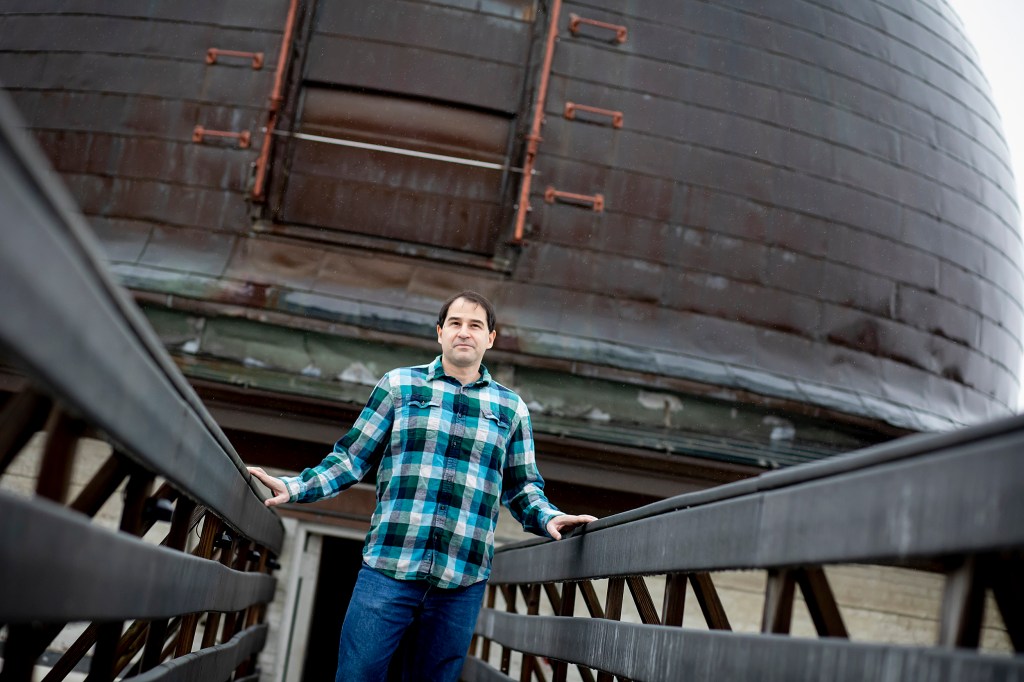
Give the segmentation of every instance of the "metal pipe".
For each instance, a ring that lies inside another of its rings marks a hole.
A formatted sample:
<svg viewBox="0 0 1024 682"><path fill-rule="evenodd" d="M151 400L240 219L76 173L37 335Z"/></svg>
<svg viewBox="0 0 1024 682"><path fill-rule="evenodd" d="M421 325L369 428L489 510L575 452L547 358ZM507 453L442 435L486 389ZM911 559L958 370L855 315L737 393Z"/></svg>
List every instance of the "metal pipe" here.
<svg viewBox="0 0 1024 682"><path fill-rule="evenodd" d="M287 62L291 52L299 0L291 0L281 44L274 86L270 100L270 106L268 119L262 147L256 163L254 184L251 199L255 201L262 201L264 196L270 151L274 132L283 100L284 81L287 68Z"/></svg>
<svg viewBox="0 0 1024 682"><path fill-rule="evenodd" d="M541 138L540 131L543 123L544 109L559 22L561 7L561 0L553 0L544 59L530 134L527 138L527 148L526 157L523 167L523 179L518 204L513 243L517 244L522 243L525 227L526 216L529 209L529 197L535 159Z"/></svg>

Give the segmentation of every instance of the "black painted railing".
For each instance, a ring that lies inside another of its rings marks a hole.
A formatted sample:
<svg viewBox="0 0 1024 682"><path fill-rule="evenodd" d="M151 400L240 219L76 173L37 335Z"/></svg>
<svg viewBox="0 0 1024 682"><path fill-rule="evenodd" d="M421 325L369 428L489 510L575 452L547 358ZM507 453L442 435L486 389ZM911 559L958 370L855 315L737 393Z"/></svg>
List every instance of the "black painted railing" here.
<svg viewBox="0 0 1024 682"><path fill-rule="evenodd" d="M463 671L463 680L505 680L518 668L520 680L552 679L709 680L1024 680L1024 426L1024 417L1015 417L958 432L913 436L862 451L671 499L592 523L582 532L560 542L529 541L497 549L486 606L479 617L473 649ZM943 575L936 641L928 647L852 640L824 568L844 564L875 564ZM766 574L760 632L734 632L714 582L716 572L755 569ZM978 651L987 593L993 597L1014 653ZM790 636L796 588L800 589L818 637ZM703 618L696 628L682 620L687 591L697 599ZM622 622L623 598L628 589L640 623ZM660 610L648 589L652 584L665 590ZM593 581L607 578L603 601Z"/></svg>
<svg viewBox="0 0 1024 682"><path fill-rule="evenodd" d="M68 196L47 172L48 166L22 132L8 100L0 94L0 356L10 395L0 408L0 477L5 474L36 432L46 431L33 495L0 490L0 624L5 630L2 681L33 680L34 667L67 623L78 624L81 633L44 675L47 681L64 679L90 651L88 680L99 681L134 675L139 680L255 679L255 658L266 638L265 610L274 593L273 569L284 538L280 519L263 505L240 460L126 294L107 275L93 240ZM79 442L84 436L109 442L110 456L72 500L70 480ZM119 529L106 528L94 518L107 499L123 495ZM144 541L147 532L163 523L169 524L162 541Z"/></svg>

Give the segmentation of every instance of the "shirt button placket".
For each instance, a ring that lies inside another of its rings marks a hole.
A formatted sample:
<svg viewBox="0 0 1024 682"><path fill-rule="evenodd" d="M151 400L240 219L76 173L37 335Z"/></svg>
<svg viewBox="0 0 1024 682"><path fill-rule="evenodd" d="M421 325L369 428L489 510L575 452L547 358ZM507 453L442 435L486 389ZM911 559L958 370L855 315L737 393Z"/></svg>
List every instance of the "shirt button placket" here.
<svg viewBox="0 0 1024 682"><path fill-rule="evenodd" d="M465 425L467 408L464 397L466 387L461 387L455 397L453 404L454 417L448 446L446 450L439 500L437 520L434 531L435 540L434 545L436 550L439 544L439 535L443 532L446 525L448 508L453 494L456 464L465 434Z"/></svg>

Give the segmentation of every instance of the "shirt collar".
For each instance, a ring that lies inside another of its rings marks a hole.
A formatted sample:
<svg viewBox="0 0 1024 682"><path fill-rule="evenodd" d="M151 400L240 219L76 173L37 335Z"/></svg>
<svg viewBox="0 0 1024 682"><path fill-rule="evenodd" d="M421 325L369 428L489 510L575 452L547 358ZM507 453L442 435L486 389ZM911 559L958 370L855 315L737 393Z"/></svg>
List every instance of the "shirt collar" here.
<svg viewBox="0 0 1024 682"><path fill-rule="evenodd" d="M432 381L447 376L444 370L442 362L442 356L438 355L428 366L428 378ZM485 366L481 363L480 368L480 378L475 382L468 385L474 387L485 386L489 384L492 380L489 372Z"/></svg>

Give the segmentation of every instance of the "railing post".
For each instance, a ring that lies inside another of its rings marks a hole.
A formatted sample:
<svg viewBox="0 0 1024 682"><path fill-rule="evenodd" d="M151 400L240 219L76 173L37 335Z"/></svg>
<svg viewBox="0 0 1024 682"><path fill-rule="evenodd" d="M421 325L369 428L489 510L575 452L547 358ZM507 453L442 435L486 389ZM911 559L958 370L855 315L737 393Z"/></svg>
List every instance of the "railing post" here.
<svg viewBox="0 0 1024 682"><path fill-rule="evenodd" d="M114 452L108 458L71 504L71 508L91 517L95 515L99 510L114 493L120 484L130 472L130 467L121 454Z"/></svg>
<svg viewBox="0 0 1024 682"><path fill-rule="evenodd" d="M980 634L984 610L985 587L979 558L973 555L966 557L960 565L947 574L941 614L939 645L950 648L977 648L980 640Z"/></svg>
<svg viewBox="0 0 1024 682"><path fill-rule="evenodd" d="M487 588L487 593L485 607L492 610L494 609L496 601L497 587L491 583ZM482 661L489 661L491 644L491 640L483 636L483 644L482 644L480 657Z"/></svg>
<svg viewBox="0 0 1024 682"><path fill-rule="evenodd" d="M664 625L681 626L683 622L687 582L686 574L667 574L663 601L662 618Z"/></svg>
<svg viewBox="0 0 1024 682"><path fill-rule="evenodd" d="M795 578L800 587L806 604L819 636L848 638L848 634L833 593L823 569L814 567L810 567L795 570Z"/></svg>
<svg viewBox="0 0 1024 682"><path fill-rule="evenodd" d="M539 584L522 585L523 594L527 607L527 615L535 615L539 614L540 594L541 589ZM533 676L535 669L539 675L539 668L537 665L537 660L534 656L524 653L522 659L520 682L528 682Z"/></svg>
<svg viewBox="0 0 1024 682"><path fill-rule="evenodd" d="M263 622L265 615L265 604L257 604L250 607L246 612L245 622L243 627L247 629ZM260 546L258 550L252 550L257 554L255 571L259 573L270 573L269 564L269 550L265 547ZM258 654L254 653L239 665L236 670L235 679L247 676L255 670Z"/></svg>
<svg viewBox="0 0 1024 682"><path fill-rule="evenodd" d="M604 615L606 619L618 621L621 617L621 611L625 588L625 579L618 577L608 579L605 602ZM597 682L612 682L614 676L608 672L599 671L597 678Z"/></svg>
<svg viewBox="0 0 1024 682"><path fill-rule="evenodd" d="M250 541L241 538L235 537L232 544L232 548L235 558L232 567L235 571L245 572L250 561L249 552ZM225 614L221 637L221 644L229 641L241 628L245 611Z"/></svg>
<svg viewBox="0 0 1024 682"><path fill-rule="evenodd" d="M208 612L206 618L205 626L201 643L201 647L205 649L216 644L217 634L221 616L220 612ZM222 532L214 542L215 549L219 549L219 563L224 566L230 568L233 558L233 551L236 546L236 540L229 540L225 537L227 534Z"/></svg>
<svg viewBox="0 0 1024 682"><path fill-rule="evenodd" d="M40 468L36 492L40 496L64 505L67 496L74 456L78 440L84 429L84 425L77 419L69 415L59 407L54 407L46 426L48 434Z"/></svg>
<svg viewBox="0 0 1024 682"><path fill-rule="evenodd" d="M96 641L88 675L85 682L110 682L114 677L114 668L117 657L117 648L120 641L124 622L116 621L116 622L97 624Z"/></svg>
<svg viewBox="0 0 1024 682"><path fill-rule="evenodd" d="M587 607L589 613L592 618L604 618L604 611L601 606L592 581L588 580L580 582L579 586L581 594Z"/></svg>
<svg viewBox="0 0 1024 682"><path fill-rule="evenodd" d="M787 569L770 569L768 573L765 602L762 623L762 632L766 633L789 634L791 626L792 610L795 585L791 570Z"/></svg>
<svg viewBox="0 0 1024 682"><path fill-rule="evenodd" d="M576 584L572 582L564 582L560 598L560 606L558 610L558 616L570 617L573 616L575 603L576 591ZM568 665L565 661L555 661L553 664L553 682L565 682L567 677Z"/></svg>
<svg viewBox="0 0 1024 682"><path fill-rule="evenodd" d="M506 603L506 611L510 613L516 613L516 607L515 605L517 592L514 588L514 586L502 585L501 590ZM512 649L503 645L501 655L501 671L507 675L510 669L511 657Z"/></svg>
<svg viewBox="0 0 1024 682"><path fill-rule="evenodd" d="M720 599L709 574L705 572L689 573L689 581L702 612L710 629L731 630L731 626Z"/></svg>
<svg viewBox="0 0 1024 682"><path fill-rule="evenodd" d="M51 408L51 401L31 388L26 388L10 399L0 413L0 476L4 473L10 464L35 433L43 428Z"/></svg>
<svg viewBox="0 0 1024 682"><path fill-rule="evenodd" d="M8 626L7 638L4 649L4 664L0 674L0 682L32 682L34 666L38 656L32 654L45 627L26 624Z"/></svg>
<svg viewBox="0 0 1024 682"><path fill-rule="evenodd" d="M170 530L166 540L166 546L174 550L183 551L185 547L191 524L191 517L197 506L195 502L189 498L182 496L176 502L172 517ZM139 668L139 672L145 672L160 664L163 659L163 652L168 633L168 620L163 619L151 621L142 658Z"/></svg>
<svg viewBox="0 0 1024 682"><path fill-rule="evenodd" d="M1018 554L1006 558L990 566L992 591L1015 652L1024 654L1024 584L1019 577L1024 574L1024 557Z"/></svg>
<svg viewBox="0 0 1024 682"><path fill-rule="evenodd" d="M209 559L213 557L214 542L220 532L221 522L212 512L206 512L203 530L199 546L196 553L200 558ZM199 618L199 613L192 613L183 617L178 634L175 650L175 658L185 655L191 652Z"/></svg>
<svg viewBox="0 0 1024 682"><path fill-rule="evenodd" d="M631 576L627 578L627 584L643 623L656 625L660 625L660 619L657 613L652 599L642 576Z"/></svg>
<svg viewBox="0 0 1024 682"><path fill-rule="evenodd" d="M125 624L121 621L96 624L95 647L86 682L108 682L114 678L118 670L119 648L127 648L129 644L127 640L138 636L138 630L130 629L122 642L122 635ZM121 531L137 536L144 534L144 511L154 478L152 473L140 469L132 472L125 489L125 496L120 525Z"/></svg>

